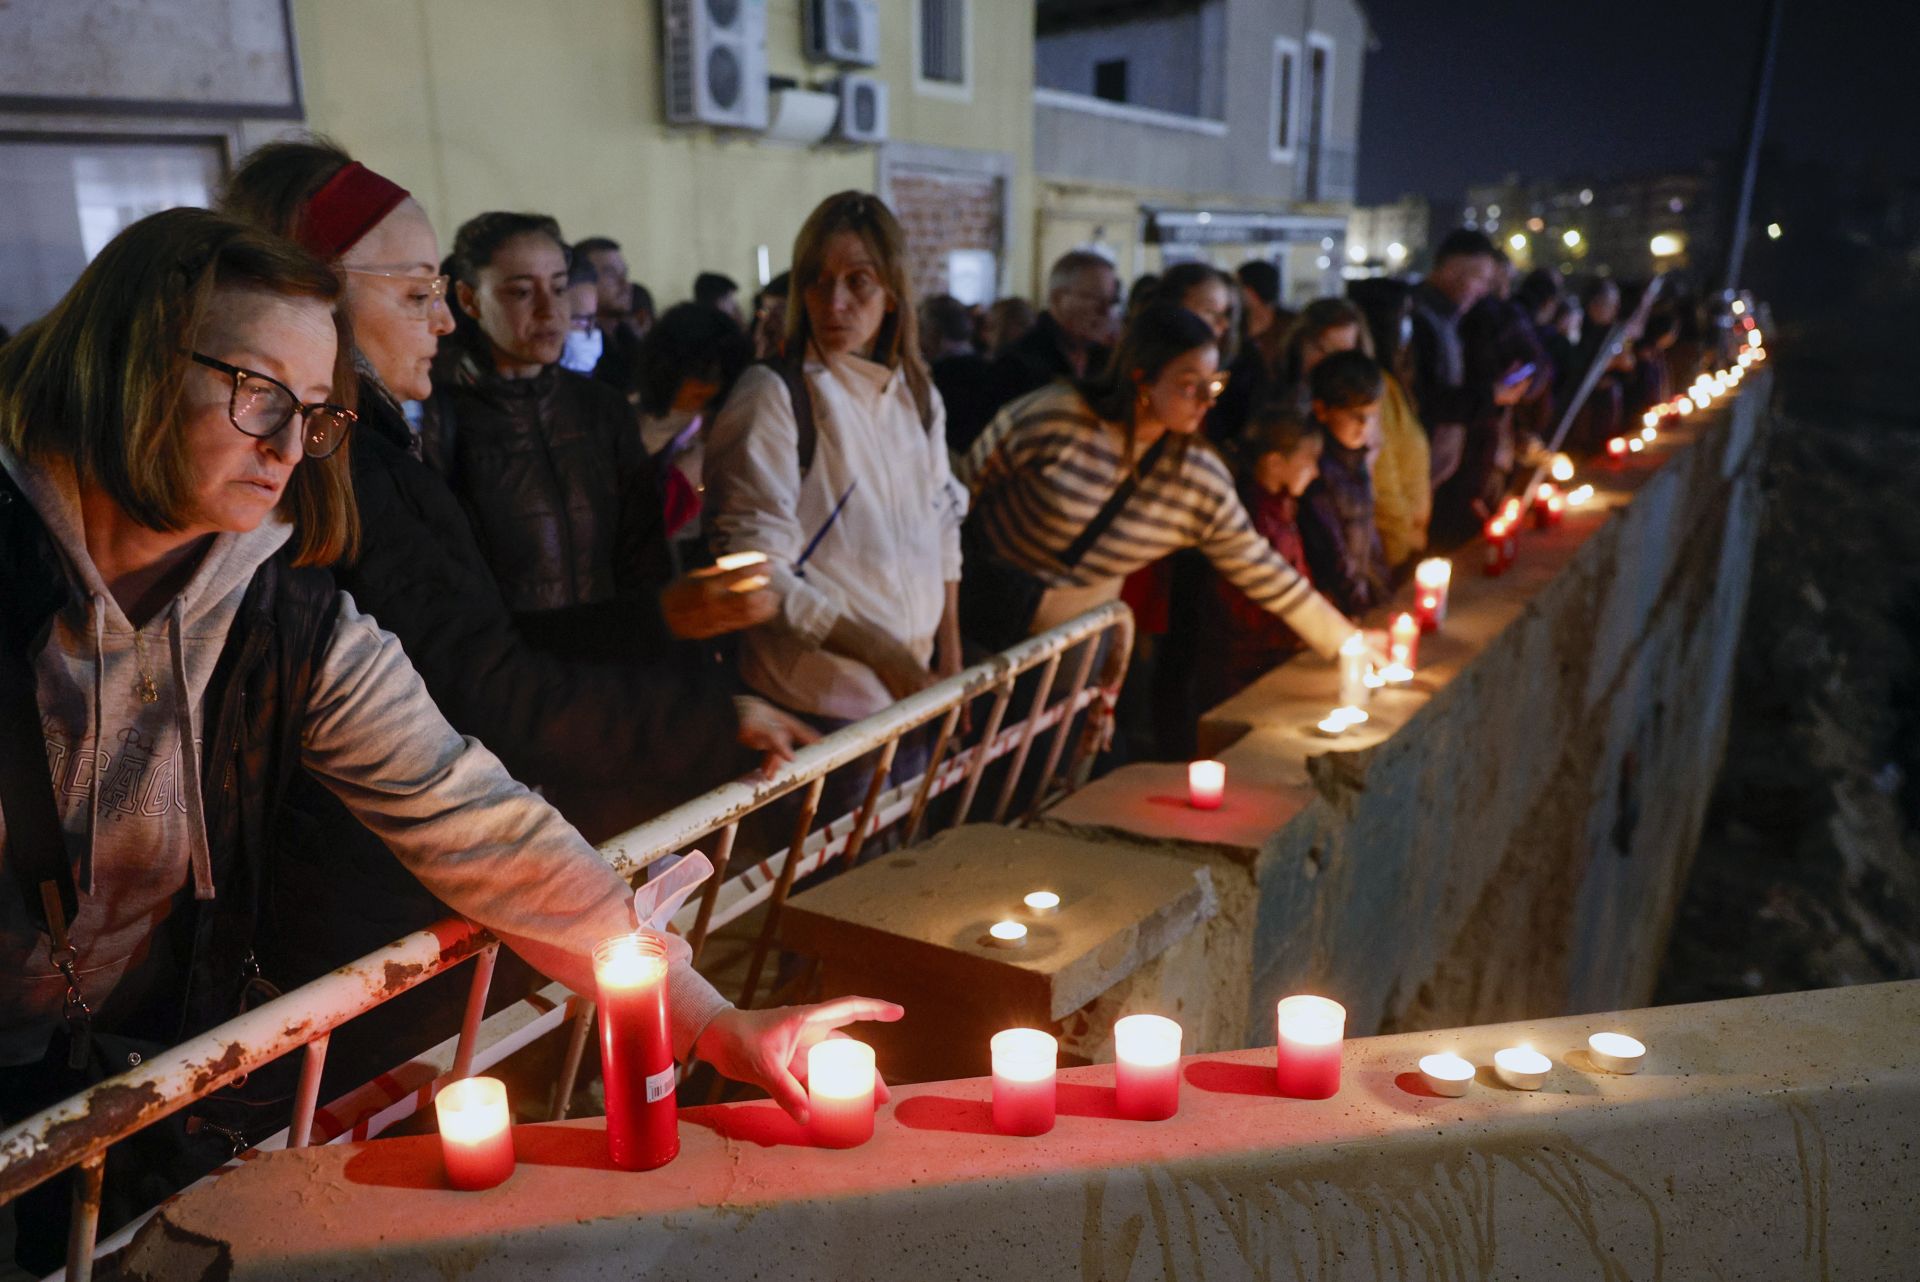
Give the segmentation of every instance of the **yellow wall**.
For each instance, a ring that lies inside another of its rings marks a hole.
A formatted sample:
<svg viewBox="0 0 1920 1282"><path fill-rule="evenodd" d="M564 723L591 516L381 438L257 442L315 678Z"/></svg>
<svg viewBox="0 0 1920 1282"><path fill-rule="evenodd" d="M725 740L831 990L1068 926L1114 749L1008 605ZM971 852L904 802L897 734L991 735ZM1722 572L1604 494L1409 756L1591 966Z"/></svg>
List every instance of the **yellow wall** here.
<svg viewBox="0 0 1920 1282"><path fill-rule="evenodd" d="M755 246L770 245L774 271L784 270L797 226L817 200L839 189L876 186L877 148L779 146L706 128L669 128L662 120L658 0L293 0L310 126L416 192L446 242L461 221L488 208L552 212L570 237L607 233L623 243L635 279L650 285L662 307L685 296L697 270L722 270L746 283L756 280ZM1008 249L1016 287L1025 287L1025 234L1031 223L1031 109L1033 0L974 0L972 102L920 96L912 87L912 9L907 0L882 0L882 75L890 84L891 135L895 140L1012 153L1018 175ZM799 0L768 0L770 72L812 80L828 74L802 59Z"/></svg>

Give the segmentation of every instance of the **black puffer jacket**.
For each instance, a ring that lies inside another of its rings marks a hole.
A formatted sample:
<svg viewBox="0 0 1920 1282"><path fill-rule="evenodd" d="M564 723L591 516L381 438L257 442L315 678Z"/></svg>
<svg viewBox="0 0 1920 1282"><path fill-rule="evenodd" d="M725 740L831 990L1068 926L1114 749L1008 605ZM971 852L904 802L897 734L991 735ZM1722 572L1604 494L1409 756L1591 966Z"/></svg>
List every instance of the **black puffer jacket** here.
<svg viewBox="0 0 1920 1282"><path fill-rule="evenodd" d="M360 607L400 638L430 692L453 725L493 749L516 779L538 787L589 839L600 840L743 773L753 761L737 744L738 725L726 679L695 650L660 650L621 664L571 661L535 645L517 627L459 499L441 476L414 455L409 427L383 391L364 380L353 457L354 488L364 527L358 562L335 573ZM657 628L657 606L637 601L633 609L650 608Z"/></svg>
<svg viewBox="0 0 1920 1282"><path fill-rule="evenodd" d="M618 569L615 553L622 513L646 464L633 411L610 386L553 366L530 379L505 379L463 357L450 363L427 405L420 436L424 459L442 474L469 514L479 545L510 611L520 615L613 602L628 577Z"/></svg>

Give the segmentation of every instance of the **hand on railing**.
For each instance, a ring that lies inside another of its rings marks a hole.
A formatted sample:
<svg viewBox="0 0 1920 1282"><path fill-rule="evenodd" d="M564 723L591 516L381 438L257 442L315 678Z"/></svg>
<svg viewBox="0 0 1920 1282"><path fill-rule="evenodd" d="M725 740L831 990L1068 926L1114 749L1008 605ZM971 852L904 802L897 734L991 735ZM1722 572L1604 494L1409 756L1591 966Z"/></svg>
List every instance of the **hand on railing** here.
<svg viewBox="0 0 1920 1282"><path fill-rule="evenodd" d="M796 1122L807 1122L808 1096L804 1082L808 1049L824 1039L839 1035L836 1030L845 1024L866 1020L893 1022L903 1017L905 1009L894 1003L862 997L847 997L815 1005L752 1010L730 1008L715 1016L695 1044L695 1052L724 1076L764 1089ZM876 1081L876 1102L884 1102L889 1097L884 1081Z"/></svg>
<svg viewBox="0 0 1920 1282"><path fill-rule="evenodd" d="M817 741L821 736L817 730L757 697L741 696L734 699L739 721L738 743L763 755L761 775L770 778L784 764L792 760L796 749Z"/></svg>

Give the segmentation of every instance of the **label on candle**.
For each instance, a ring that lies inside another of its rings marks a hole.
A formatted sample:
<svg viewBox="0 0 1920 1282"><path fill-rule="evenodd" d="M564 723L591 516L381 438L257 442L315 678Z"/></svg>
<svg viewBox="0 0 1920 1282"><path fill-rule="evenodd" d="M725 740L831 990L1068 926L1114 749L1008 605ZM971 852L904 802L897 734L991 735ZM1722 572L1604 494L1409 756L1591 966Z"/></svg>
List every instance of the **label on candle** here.
<svg viewBox="0 0 1920 1282"><path fill-rule="evenodd" d="M670 1066L665 1069L648 1077L645 1083L645 1097L649 1104L658 1102L672 1094L676 1075L674 1068Z"/></svg>

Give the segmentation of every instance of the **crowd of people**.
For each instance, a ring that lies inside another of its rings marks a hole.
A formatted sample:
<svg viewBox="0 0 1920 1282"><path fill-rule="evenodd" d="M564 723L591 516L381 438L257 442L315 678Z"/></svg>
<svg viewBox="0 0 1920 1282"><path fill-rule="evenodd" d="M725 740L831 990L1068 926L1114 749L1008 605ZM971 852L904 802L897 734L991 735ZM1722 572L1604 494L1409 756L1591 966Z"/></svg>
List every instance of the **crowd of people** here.
<svg viewBox="0 0 1920 1282"><path fill-rule="evenodd" d="M1198 712L1301 649L1331 657L1427 551L1472 538L1634 300L1605 280L1570 293L1550 270L1515 275L1485 235L1454 232L1419 283L1372 279L1291 312L1272 263L1180 263L1125 288L1107 258L1076 250L1052 265L1039 303L915 299L903 229L877 196L846 191L819 204L798 231L789 268L745 304L736 281L708 272L662 313L610 237L572 237L543 213L484 211L462 222L445 253L420 202L328 142L274 142L245 159L216 211L173 210L139 221L106 246L56 308L0 349L0 854L16 875L0 905L0 1099L9 1122L452 910L494 929L535 969L588 991L592 944L632 925L628 893L590 845L672 807L1105 601L1128 599L1147 636L1121 751L1185 754ZM867 1000L737 1011L693 971L681 949L671 973L675 1046L803 1111L795 1072L808 1044L852 1019L897 1017L898 1008ZM1681 327L1669 308L1608 364L1571 444L1592 444L1665 392L1663 356ZM279 1114L245 1098L198 1110L162 1154L124 1158L109 1187L152 1187L127 1173L202 1169ZM337 1037L339 1073L387 1068L371 1035L360 1059ZM411 1025L457 1017L458 991L405 1014ZM925 766L906 743L895 774Z"/></svg>

